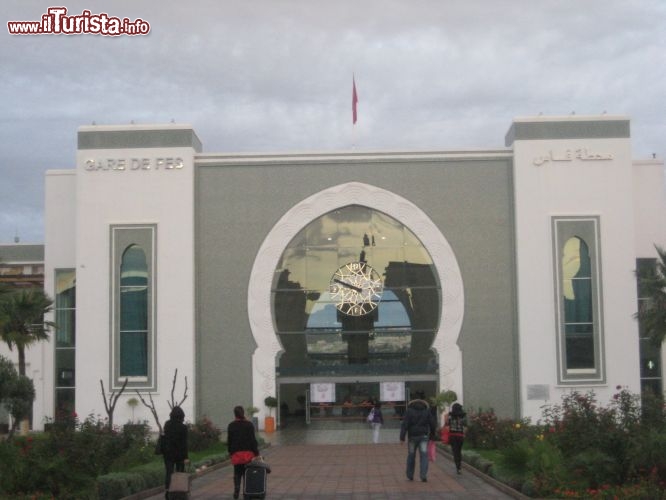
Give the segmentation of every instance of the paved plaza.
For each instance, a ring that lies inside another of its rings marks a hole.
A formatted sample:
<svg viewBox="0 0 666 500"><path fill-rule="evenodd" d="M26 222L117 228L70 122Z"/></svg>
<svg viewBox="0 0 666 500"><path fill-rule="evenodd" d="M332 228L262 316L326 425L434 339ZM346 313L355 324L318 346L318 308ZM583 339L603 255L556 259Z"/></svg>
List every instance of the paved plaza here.
<svg viewBox="0 0 666 500"><path fill-rule="evenodd" d="M346 423L344 428L313 426L306 428L289 428L262 435L272 445L261 452L273 471L268 477L268 498L280 500L329 499L366 499L377 500L392 499L505 499L514 498L466 468L457 476L453 462L444 454L439 454L436 461L429 466L428 482L414 481L407 480L405 473L406 445L399 442L399 430L395 428L382 428L380 444L371 444L371 430L363 425L350 426ZM196 478L192 483L192 499L207 500L232 498L233 484L233 468L227 465ZM162 500L165 494L161 493L150 497L150 500Z"/></svg>

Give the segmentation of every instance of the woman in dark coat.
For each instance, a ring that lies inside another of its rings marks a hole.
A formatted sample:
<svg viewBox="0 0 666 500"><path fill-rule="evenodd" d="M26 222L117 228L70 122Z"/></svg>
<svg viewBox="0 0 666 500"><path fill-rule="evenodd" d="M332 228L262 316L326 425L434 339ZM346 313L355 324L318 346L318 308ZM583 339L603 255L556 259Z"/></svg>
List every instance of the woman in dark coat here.
<svg viewBox="0 0 666 500"><path fill-rule="evenodd" d="M467 425L466 414L459 403L454 403L445 420L445 425L449 425L449 443L451 447L453 455L457 473L461 474L462 453L462 449L464 441L464 436Z"/></svg>
<svg viewBox="0 0 666 500"><path fill-rule="evenodd" d="M188 458L188 429L184 422L185 415L183 410L178 406L174 406L170 413L170 419L164 424L164 432L162 444L162 450L166 473L165 478L165 486L166 492L165 497L168 498L168 491L172 474L174 471L181 472L185 472L185 462Z"/></svg>
<svg viewBox="0 0 666 500"><path fill-rule="evenodd" d="M258 446L253 423L246 419L244 413L244 408L241 406L237 406L233 409L235 418L228 426L227 435L228 452L234 466L234 493L233 498L239 498L241 480L245 472L246 464L250 461L252 457L259 456Z"/></svg>

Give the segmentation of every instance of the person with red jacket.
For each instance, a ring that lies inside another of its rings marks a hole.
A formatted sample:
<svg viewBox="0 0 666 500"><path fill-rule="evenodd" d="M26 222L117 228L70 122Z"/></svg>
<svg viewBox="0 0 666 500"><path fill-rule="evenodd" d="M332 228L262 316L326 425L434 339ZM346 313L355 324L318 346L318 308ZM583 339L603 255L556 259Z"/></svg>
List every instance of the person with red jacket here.
<svg viewBox="0 0 666 500"><path fill-rule="evenodd" d="M234 466L234 491L233 498L238 500L240 492L241 480L245 473L246 464L252 461L254 457L259 456L258 445L255 434L254 424L245 418L244 408L241 406L236 406L233 411L235 418L228 426L227 433L227 439L228 451L231 461Z"/></svg>

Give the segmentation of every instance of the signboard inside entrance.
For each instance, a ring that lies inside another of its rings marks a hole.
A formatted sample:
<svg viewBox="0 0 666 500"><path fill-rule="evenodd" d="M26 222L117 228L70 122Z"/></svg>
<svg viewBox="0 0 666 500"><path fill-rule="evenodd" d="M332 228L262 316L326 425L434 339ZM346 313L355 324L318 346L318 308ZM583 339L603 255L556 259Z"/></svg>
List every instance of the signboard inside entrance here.
<svg viewBox="0 0 666 500"><path fill-rule="evenodd" d="M316 403L335 403L335 383L311 383L310 392L311 402Z"/></svg>
<svg viewBox="0 0 666 500"><path fill-rule="evenodd" d="M385 402L404 401L405 399L405 382L380 382L380 399Z"/></svg>

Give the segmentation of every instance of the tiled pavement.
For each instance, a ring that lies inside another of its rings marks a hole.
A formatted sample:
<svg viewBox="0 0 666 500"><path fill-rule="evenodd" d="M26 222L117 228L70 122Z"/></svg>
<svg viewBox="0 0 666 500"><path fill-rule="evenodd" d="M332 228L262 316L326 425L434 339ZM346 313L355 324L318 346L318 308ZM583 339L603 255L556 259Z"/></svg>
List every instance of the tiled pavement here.
<svg viewBox="0 0 666 500"><path fill-rule="evenodd" d="M397 428L383 428L379 444L372 444L369 429L362 424L353 429L346 424L346 429L325 428L291 429L279 430L263 437L272 444L261 452L272 470L268 477L268 499L285 500L326 499L368 499L372 500L425 499L506 499L513 498L466 469L458 476L450 459L442 454L438 455L436 462L430 464L427 482L416 481L408 481L405 475L406 445L399 443ZM201 500L224 499L232 498L233 482L233 470L231 466L225 466L196 478L192 483L191 498ZM150 497L150 500L160 500L164 498L164 493Z"/></svg>

